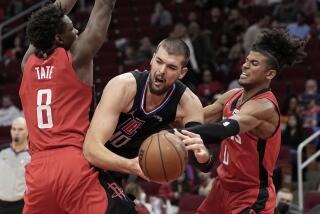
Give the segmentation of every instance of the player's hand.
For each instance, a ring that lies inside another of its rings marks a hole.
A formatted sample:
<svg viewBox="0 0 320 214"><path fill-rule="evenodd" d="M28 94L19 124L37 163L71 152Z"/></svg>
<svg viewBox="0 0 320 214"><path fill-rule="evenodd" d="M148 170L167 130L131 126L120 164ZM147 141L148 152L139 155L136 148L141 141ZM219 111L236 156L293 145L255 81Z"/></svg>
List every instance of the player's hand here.
<svg viewBox="0 0 320 214"><path fill-rule="evenodd" d="M181 130L181 133L176 130L175 130L174 134L181 139L184 144L185 145L187 150L190 151L190 150L194 152L196 158L199 163L205 163L209 161L209 153L203 142L203 141L200 136L200 135L184 130Z"/></svg>
<svg viewBox="0 0 320 214"><path fill-rule="evenodd" d="M137 158L131 159L132 163L132 168L131 166L132 172L130 173L137 175L145 180L149 182L151 180L146 176L145 176L139 164L139 157L135 157Z"/></svg>

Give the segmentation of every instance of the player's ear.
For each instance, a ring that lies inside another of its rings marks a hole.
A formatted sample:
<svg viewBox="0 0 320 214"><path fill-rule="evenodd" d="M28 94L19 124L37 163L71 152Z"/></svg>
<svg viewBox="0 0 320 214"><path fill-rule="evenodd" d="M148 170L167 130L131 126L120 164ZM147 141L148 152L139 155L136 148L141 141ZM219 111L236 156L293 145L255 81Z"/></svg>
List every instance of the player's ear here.
<svg viewBox="0 0 320 214"><path fill-rule="evenodd" d="M266 75L266 79L271 80L276 76L277 72L277 71L273 69L269 69L271 70L268 70Z"/></svg>
<svg viewBox="0 0 320 214"><path fill-rule="evenodd" d="M61 47L63 44L64 43L63 40L62 36L60 34L56 34L55 36L55 40L58 47L59 45Z"/></svg>
<svg viewBox="0 0 320 214"><path fill-rule="evenodd" d="M181 79L187 74L188 70L188 68L186 67L182 67L181 72L179 76L179 79Z"/></svg>

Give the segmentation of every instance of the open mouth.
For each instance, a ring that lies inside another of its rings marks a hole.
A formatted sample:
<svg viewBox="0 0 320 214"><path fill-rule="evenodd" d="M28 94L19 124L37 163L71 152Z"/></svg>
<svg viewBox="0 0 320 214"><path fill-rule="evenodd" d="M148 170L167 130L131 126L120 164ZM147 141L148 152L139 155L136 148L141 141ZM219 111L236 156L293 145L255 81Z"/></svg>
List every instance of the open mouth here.
<svg viewBox="0 0 320 214"><path fill-rule="evenodd" d="M248 74L244 72L242 72L240 76L240 78L247 78L248 76Z"/></svg>
<svg viewBox="0 0 320 214"><path fill-rule="evenodd" d="M154 83L157 85L163 84L164 83L164 79L162 77L156 76L155 79Z"/></svg>

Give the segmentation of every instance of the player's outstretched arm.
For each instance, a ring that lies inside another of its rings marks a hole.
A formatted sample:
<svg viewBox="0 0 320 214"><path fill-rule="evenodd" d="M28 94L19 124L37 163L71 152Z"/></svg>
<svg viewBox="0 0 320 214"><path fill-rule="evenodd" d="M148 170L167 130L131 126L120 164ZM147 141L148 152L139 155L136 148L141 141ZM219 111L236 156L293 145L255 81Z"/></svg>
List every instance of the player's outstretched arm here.
<svg viewBox="0 0 320 214"><path fill-rule="evenodd" d="M66 15L71 11L75 4L76 4L77 0L56 0L53 4L60 5L62 9L63 8ZM24 56L22 61L21 66L22 72L24 67L24 66L26 62L30 55L31 55L35 52L35 48L34 46L30 44Z"/></svg>
<svg viewBox="0 0 320 214"><path fill-rule="evenodd" d="M259 133L259 138L265 139L271 136L274 132L278 126L279 120L279 116L278 112L276 108L272 102L266 99L260 99L258 100L251 100L245 103L240 110L238 114L231 117L223 120L217 123L213 123L205 124L188 128L186 130L200 135L204 142L204 143L208 144L217 143L226 138L241 133L252 131L263 123L264 127L263 133Z"/></svg>
<svg viewBox="0 0 320 214"><path fill-rule="evenodd" d="M211 122L217 122L221 120L225 101L231 96L239 89L233 89L235 90L231 90L223 94L212 104L205 107L204 108L204 119L205 123Z"/></svg>
<svg viewBox="0 0 320 214"><path fill-rule="evenodd" d="M133 100L135 95L136 81L131 73L127 73L116 77L109 81L103 92L102 97L96 109L85 139L83 150L85 158L93 165L102 169L116 171L131 174L135 174L144 177L137 158L133 159L127 159L112 152L103 145L110 139L115 130L121 112L125 112L130 104Z"/></svg>
<svg viewBox="0 0 320 214"><path fill-rule="evenodd" d="M110 23L111 17L112 12L115 5L116 0L95 0L95 2L92 10L86 27L83 33L81 33L79 37L76 41L71 48L71 52L73 56L73 66L76 71L85 67L89 64L104 42L106 38L108 28Z"/></svg>
<svg viewBox="0 0 320 214"><path fill-rule="evenodd" d="M191 90L187 88L180 101L177 112L177 119L183 123L183 127L191 127L198 124L202 124L204 119L203 118L203 107L199 99ZM188 158L190 163L195 167L204 172L210 171L212 165L210 161L210 155L209 151L205 146L201 138L199 136L196 141L194 139L190 141L189 138L195 138L197 135L189 132L184 135L178 133L174 133L179 136L185 145L188 152Z"/></svg>

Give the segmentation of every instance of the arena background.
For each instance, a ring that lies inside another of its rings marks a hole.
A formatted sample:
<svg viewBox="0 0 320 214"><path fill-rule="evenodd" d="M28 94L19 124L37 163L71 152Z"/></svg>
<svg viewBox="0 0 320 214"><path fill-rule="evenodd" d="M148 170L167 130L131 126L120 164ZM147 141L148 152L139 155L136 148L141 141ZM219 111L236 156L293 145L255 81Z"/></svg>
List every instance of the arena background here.
<svg viewBox="0 0 320 214"><path fill-rule="evenodd" d="M255 39L264 28L285 28L292 35L308 40L306 48L308 55L303 62L283 72L272 84L272 90L276 95L280 104L283 135L280 155L274 174L274 180L277 190L286 187L294 196L291 213L298 212L297 149L302 141L318 131L320 115L320 95L318 91L320 50L320 20L319 11L320 1L312 0L190 0L118 0L114 12L106 41L94 60L94 78L97 101L107 81L116 75L136 69L144 70L149 68L149 62L155 49L155 45L162 39L169 36L183 38L191 48L191 58L188 75L183 80L200 98L204 106L210 104L222 93L231 88L237 87L237 80L248 49ZM21 76L20 62L28 44L25 32L26 21L32 12L47 2L34 0L0 0L0 97L2 101L0 108L0 144L10 143L10 124L4 110L11 108L22 111L18 93ZM142 181L128 185L126 189L140 194L140 202L154 213L192 213L205 197L206 189L216 175L216 166L212 169L210 177L201 175L189 165L184 176L177 181L163 186ZM314 208L310 213L320 213L315 207L320 204L320 182L319 163L316 159L303 170L304 214ZM93 1L80 0L69 15L80 32L84 29L92 7ZM303 158L308 158L318 151L320 137L316 136L304 149ZM216 145L212 147L216 158L220 148ZM296 120L296 125L289 124L291 120Z"/></svg>

